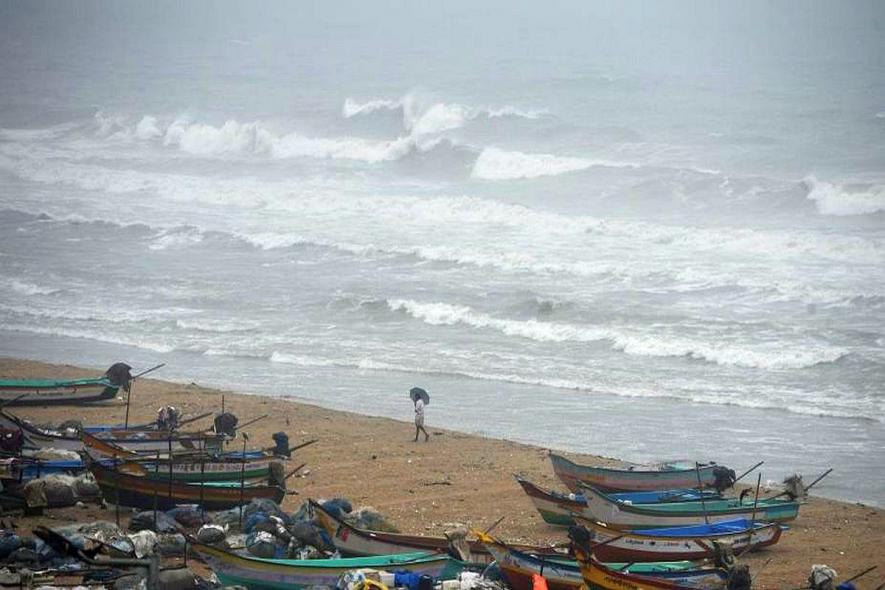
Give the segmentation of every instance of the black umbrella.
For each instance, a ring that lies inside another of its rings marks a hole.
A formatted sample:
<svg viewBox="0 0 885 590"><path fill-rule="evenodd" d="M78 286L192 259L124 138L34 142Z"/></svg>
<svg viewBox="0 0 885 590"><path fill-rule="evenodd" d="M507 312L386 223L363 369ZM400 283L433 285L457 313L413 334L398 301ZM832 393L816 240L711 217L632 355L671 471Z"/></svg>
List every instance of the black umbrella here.
<svg viewBox="0 0 885 590"><path fill-rule="evenodd" d="M425 405L429 405L430 401L430 397L427 391L422 388L418 387L414 387L410 390L409 395L413 402L416 402L419 398L422 399Z"/></svg>

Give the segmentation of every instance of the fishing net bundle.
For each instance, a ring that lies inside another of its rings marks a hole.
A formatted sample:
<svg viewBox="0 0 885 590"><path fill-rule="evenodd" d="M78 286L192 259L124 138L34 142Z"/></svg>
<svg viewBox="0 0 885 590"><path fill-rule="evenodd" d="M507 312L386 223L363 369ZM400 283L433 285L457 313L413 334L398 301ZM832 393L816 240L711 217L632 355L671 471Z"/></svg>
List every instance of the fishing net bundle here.
<svg viewBox="0 0 885 590"><path fill-rule="evenodd" d="M807 489L802 480L802 476L799 474L793 474L784 479L783 483L785 493L793 500L807 498Z"/></svg>
<svg viewBox="0 0 885 590"><path fill-rule="evenodd" d="M105 376L111 384L118 387L122 387L129 392L130 384L133 378L131 371L132 367L125 363L119 362L113 365L105 372Z"/></svg>
<svg viewBox="0 0 885 590"><path fill-rule="evenodd" d="M229 412L224 412L215 417L214 422L214 429L216 433L224 434L231 437L236 437L236 429L238 422L237 416Z"/></svg>
<svg viewBox="0 0 885 590"><path fill-rule="evenodd" d="M752 578L750 574L748 565L738 565L729 570L726 586L727 590L751 590Z"/></svg>
<svg viewBox="0 0 885 590"><path fill-rule="evenodd" d="M832 568L823 564L816 564L812 566L808 581L812 590L834 590L837 576L837 572Z"/></svg>
<svg viewBox="0 0 885 590"><path fill-rule="evenodd" d="M713 485L717 492L721 492L732 487L736 481L736 476L735 471L718 465L713 468L713 474L714 480Z"/></svg>

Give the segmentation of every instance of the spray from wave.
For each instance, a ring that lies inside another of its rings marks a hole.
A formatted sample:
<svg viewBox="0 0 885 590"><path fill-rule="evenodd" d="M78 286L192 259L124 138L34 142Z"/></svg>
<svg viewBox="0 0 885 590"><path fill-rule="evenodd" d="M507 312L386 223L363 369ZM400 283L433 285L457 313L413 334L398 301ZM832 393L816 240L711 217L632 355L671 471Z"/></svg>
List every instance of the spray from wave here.
<svg viewBox="0 0 885 590"><path fill-rule="evenodd" d="M808 177L803 182L808 188L807 198L813 201L819 213L824 215L841 216L864 215L885 211L885 185L881 184L865 185L841 185L820 181L813 177Z"/></svg>

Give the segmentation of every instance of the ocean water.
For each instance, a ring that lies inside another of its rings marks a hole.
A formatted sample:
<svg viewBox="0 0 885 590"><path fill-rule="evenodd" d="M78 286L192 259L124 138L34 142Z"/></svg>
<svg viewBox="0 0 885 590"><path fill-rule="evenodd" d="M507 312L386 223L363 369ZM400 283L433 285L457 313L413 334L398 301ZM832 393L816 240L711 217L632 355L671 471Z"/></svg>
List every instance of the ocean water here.
<svg viewBox="0 0 885 590"><path fill-rule="evenodd" d="M336 408L411 420L407 389L418 384L431 391L428 424L636 461L683 457L720 461L740 471L763 459L763 478L774 482L797 470L809 478L836 467L816 489L821 495L885 505L885 34L882 3L763 3L444 3L436 7L417 3L58 3L2 1L0 10L0 354L101 366L123 359L138 367L167 362L159 377L290 397Z"/></svg>

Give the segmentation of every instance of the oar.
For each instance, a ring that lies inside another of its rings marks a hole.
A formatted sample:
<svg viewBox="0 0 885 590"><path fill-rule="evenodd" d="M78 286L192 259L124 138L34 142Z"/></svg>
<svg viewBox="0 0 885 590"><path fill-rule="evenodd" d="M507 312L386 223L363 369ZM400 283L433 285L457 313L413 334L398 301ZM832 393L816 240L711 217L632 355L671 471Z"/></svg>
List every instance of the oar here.
<svg viewBox="0 0 885 590"><path fill-rule="evenodd" d="M319 439L312 439L312 440L302 443L288 449L288 452L291 453L311 445L319 441L317 440Z"/></svg>
<svg viewBox="0 0 885 590"><path fill-rule="evenodd" d="M178 428L185 425L202 419L212 415L215 412L206 412L194 417L189 418L182 420L178 423ZM146 426L153 426L157 424L157 420L155 420L144 425Z"/></svg>
<svg viewBox="0 0 885 590"><path fill-rule="evenodd" d="M760 466L764 464L764 461L759 461L758 463L744 472L738 477L736 478L734 483L738 483L737 482Z"/></svg>
<svg viewBox="0 0 885 590"><path fill-rule="evenodd" d="M756 572L755 575L751 575L751 586L752 588L752 583L756 580L761 572L771 563L774 558L770 558L764 562Z"/></svg>
<svg viewBox="0 0 885 590"><path fill-rule="evenodd" d="M285 475L283 479L284 483L286 481L293 476L299 471L306 466L306 463L300 465L296 468L286 475Z"/></svg>
<svg viewBox="0 0 885 590"><path fill-rule="evenodd" d="M806 492L828 475L834 470L834 468L830 468L812 482L812 483L805 487ZM784 491L772 497L771 499L777 498L781 496L788 495L788 492Z"/></svg>
<svg viewBox="0 0 885 590"><path fill-rule="evenodd" d="M253 419L246 422L241 425L238 425L237 428L239 430L248 426L252 424L268 417L267 413L266 415L263 415Z"/></svg>
<svg viewBox="0 0 885 590"><path fill-rule="evenodd" d="M490 526L483 532L487 535L489 535L490 534L492 530L496 528L505 518L505 516L503 516L498 519Z"/></svg>
<svg viewBox="0 0 885 590"><path fill-rule="evenodd" d="M0 402L0 408L1 408L7 405L11 405L20 400L28 396L30 394L28 393L24 393L10 400L8 400Z"/></svg>
<svg viewBox="0 0 885 590"><path fill-rule="evenodd" d="M167 363L162 363L155 366L145 370L137 374L130 379L130 382L149 373L150 373L163 367Z"/></svg>
<svg viewBox="0 0 885 590"><path fill-rule="evenodd" d="M318 442L318 439L312 439L312 440L302 443L293 447L291 447L286 451L290 454L300 449L304 448L317 442ZM275 445L274 447L267 447L261 450L266 452L270 452L276 449Z"/></svg>
<svg viewBox="0 0 885 590"><path fill-rule="evenodd" d="M857 579L876 569L877 569L878 565L874 565L850 578L841 583L843 584L852 582Z"/></svg>
<svg viewBox="0 0 885 590"><path fill-rule="evenodd" d="M805 488L806 491L810 489L814 486L833 471L834 469L835 468L830 468Z"/></svg>

